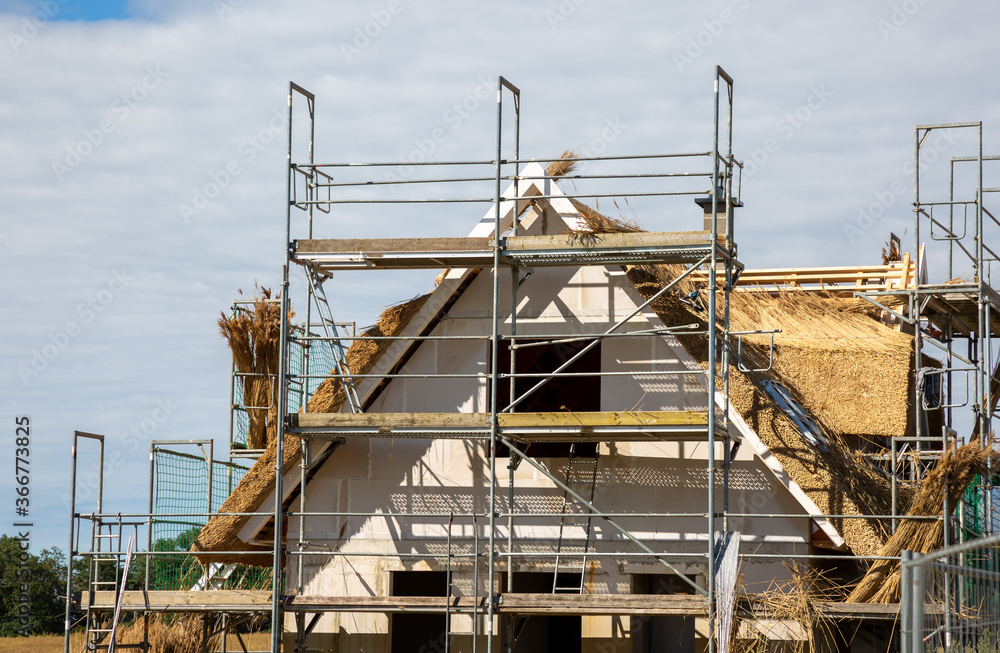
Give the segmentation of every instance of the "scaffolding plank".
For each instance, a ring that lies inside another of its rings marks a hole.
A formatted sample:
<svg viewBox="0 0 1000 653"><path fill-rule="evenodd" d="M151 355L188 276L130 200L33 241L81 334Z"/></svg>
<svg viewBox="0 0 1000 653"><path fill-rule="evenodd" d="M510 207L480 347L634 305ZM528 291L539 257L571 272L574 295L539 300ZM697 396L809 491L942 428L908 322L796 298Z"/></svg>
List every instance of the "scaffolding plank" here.
<svg viewBox="0 0 1000 653"><path fill-rule="evenodd" d="M688 262L699 259L711 250L711 232L692 231L688 232L653 232L590 234L569 234L530 236L511 236L501 240L502 263L535 266L584 264L595 265L610 264ZM453 267L458 268L492 267L494 261L493 242L492 238L471 237L463 238L303 239L294 242L295 259L311 262L321 269L408 269Z"/></svg>
<svg viewBox="0 0 1000 653"><path fill-rule="evenodd" d="M519 441L566 442L589 440L602 441L645 441L651 439L702 438L706 436L709 417L707 411L630 411L574 412L546 412L502 413L497 416L500 433ZM490 433L490 413L303 413L289 416L291 432L312 435L328 434L334 436L356 435L366 437L392 436L427 437L447 437L451 433ZM721 425L718 434L725 435Z"/></svg>
<svg viewBox="0 0 1000 653"><path fill-rule="evenodd" d="M921 288L922 293L930 295L927 305L921 314L945 333L949 322L957 333L967 336L977 331L979 323L979 292L990 305L990 333L994 336L1000 336L1000 294L986 284L973 284L968 286L943 285Z"/></svg>
<svg viewBox="0 0 1000 653"><path fill-rule="evenodd" d="M640 615L706 616L708 604L704 597L692 595L659 595L621 594L613 595L536 593L538 594L512 594L502 594L498 606L498 611L503 613L525 615L583 615L588 616L625 614Z"/></svg>
<svg viewBox="0 0 1000 653"><path fill-rule="evenodd" d="M496 611L503 613L525 615L613 615L617 614L699 616L707 615L707 600L701 596L683 595L507 593L500 596ZM128 591L124 593L122 609L127 612L270 612L272 603L270 590L202 590L198 591ZM418 597L328 596L306 596L288 595L282 597L283 610L291 612L445 612L445 596ZM817 611L831 619L893 620L899 617L899 604L848 603L825 601L816 603ZM73 604L76 610L114 611L116 594L112 591L94 592L93 602L88 602L88 592ZM454 597L449 610L463 612L484 611L485 597ZM746 599L740 599L737 611L745 617L766 613L766 606L757 606L750 612ZM926 605L927 613L940 613L940 606Z"/></svg>
<svg viewBox="0 0 1000 653"><path fill-rule="evenodd" d="M604 426L647 428L654 426L703 426L708 424L708 413L704 411L626 411L580 412L560 411L554 412L503 413L498 416L501 428L536 427L578 427L582 429L596 428Z"/></svg>
<svg viewBox="0 0 1000 653"><path fill-rule="evenodd" d="M122 610L126 612L147 612L242 611L269 611L272 603L272 593L268 590L211 590L189 591L127 591L123 593ZM116 593L112 591L99 591L93 593L93 601L88 603L88 593L83 593L77 607L82 611L88 607L100 611L111 611L115 609Z"/></svg>

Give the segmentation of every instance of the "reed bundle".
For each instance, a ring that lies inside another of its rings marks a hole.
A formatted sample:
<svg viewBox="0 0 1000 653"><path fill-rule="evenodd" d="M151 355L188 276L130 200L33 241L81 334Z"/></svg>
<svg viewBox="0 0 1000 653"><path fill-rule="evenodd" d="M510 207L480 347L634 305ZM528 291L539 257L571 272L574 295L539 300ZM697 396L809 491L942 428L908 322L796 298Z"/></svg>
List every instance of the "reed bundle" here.
<svg viewBox="0 0 1000 653"><path fill-rule="evenodd" d="M200 653L205 650L215 650L218 645L219 635L206 639L204 621L207 617L193 615L171 616L157 614L149 617L148 632L149 652L154 653ZM139 645L143 643L146 627L141 618L119 629L115 639L116 648L126 645Z"/></svg>
<svg viewBox="0 0 1000 653"><path fill-rule="evenodd" d="M255 290L252 309L238 310L232 315L221 314L218 323L220 333L227 342L232 352L235 369L240 375L237 380L241 386L249 422L246 443L247 449L263 449L275 439L277 413L276 398L280 334L280 305L271 300L271 289L257 286ZM290 311L289 319L295 314Z"/></svg>
<svg viewBox="0 0 1000 653"><path fill-rule="evenodd" d="M990 443L978 439L959 447L953 446L944 452L936 465L925 478L906 513L907 517L942 517L946 496L950 507L956 507L966 487L976 475L987 471L1000 456ZM892 603L900 601L901 572L898 558L904 549L924 553L940 548L943 543L943 527L940 520L902 519L896 531L879 551L878 555L897 559L876 561L848 597L849 602Z"/></svg>

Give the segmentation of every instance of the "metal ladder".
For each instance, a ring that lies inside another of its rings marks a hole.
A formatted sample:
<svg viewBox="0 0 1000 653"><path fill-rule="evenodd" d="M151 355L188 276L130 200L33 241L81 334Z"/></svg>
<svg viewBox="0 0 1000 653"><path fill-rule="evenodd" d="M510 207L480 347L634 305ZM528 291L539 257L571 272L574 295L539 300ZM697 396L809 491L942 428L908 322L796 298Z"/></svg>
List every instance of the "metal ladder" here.
<svg viewBox="0 0 1000 653"><path fill-rule="evenodd" d="M473 605L471 617L473 627L472 631L453 631L451 625L453 610L456 606L458 597L454 593L456 585L453 579L452 562L454 555L452 545L452 528L455 514L449 514L447 534L446 592L445 631L445 653L450 653L451 637L460 635L472 637L472 653L476 653L477 645L479 614L479 572L479 544L478 527L475 514L472 514L473 534L473 577L472 581L473 595Z"/></svg>
<svg viewBox="0 0 1000 653"><path fill-rule="evenodd" d="M354 414L363 412L351 372L348 367L346 357L346 352L340 339L341 338L337 324L333 317L332 310L323 289L323 283L324 277L311 266L305 266L308 281L326 338L328 338L335 356L339 373L343 375L341 381L345 391L346 401Z"/></svg>
<svg viewBox="0 0 1000 653"><path fill-rule="evenodd" d="M127 577L132 550L138 531L138 522L128 524L119 520L112 522L96 521L92 547L94 553L89 566L89 577L88 581L90 596L86 613L86 648L89 652L104 649L111 651L115 648L114 639L120 615L120 609L116 609L110 617L95 612L92 607L98 591L113 591L118 605L127 583ZM127 525L136 527L136 533L131 535L128 550L123 552L121 547L123 535L123 528ZM101 580L102 563L113 563L114 580ZM117 648L134 648L145 649L145 644L119 645Z"/></svg>
<svg viewBox="0 0 1000 653"><path fill-rule="evenodd" d="M235 563L210 563L201 578L191 588L192 591L208 590L216 590L223 589L226 582L239 565Z"/></svg>
<svg viewBox="0 0 1000 653"><path fill-rule="evenodd" d="M582 594L585 581L593 514L589 507L584 514L575 514L568 512L574 499L568 492L564 492L553 576L552 593L573 593ZM599 459L597 450L593 456L577 456L577 442L570 445L565 484L593 504ZM583 528L585 536L582 553L564 553L564 539L567 526L579 526ZM578 585L560 585L560 576L566 576L577 573L577 568L565 559L580 560Z"/></svg>

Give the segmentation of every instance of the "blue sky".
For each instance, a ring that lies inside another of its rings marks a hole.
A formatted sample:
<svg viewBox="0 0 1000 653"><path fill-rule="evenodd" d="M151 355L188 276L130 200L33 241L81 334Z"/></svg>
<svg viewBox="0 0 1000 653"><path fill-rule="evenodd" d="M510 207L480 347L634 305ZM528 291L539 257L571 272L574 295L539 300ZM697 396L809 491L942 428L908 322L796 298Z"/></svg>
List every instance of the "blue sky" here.
<svg viewBox="0 0 1000 653"><path fill-rule="evenodd" d="M73 429L105 434L116 462L107 469L108 509L145 511L149 439L214 438L223 451L228 425L229 354L214 322L243 288L277 284L282 257L285 152L280 120L290 79L317 93L317 157L322 160L405 160L437 129L451 130L431 155L440 159L492 158L494 111L472 100L501 73L523 90L522 154L544 158L592 144L611 123L621 127L605 148L610 155L709 149L713 71L718 63L736 78L735 150L748 166L737 233L741 257L749 267L873 264L890 231L904 235L904 249L912 249L911 210L913 125L982 119L987 153L1000 153L1000 87L988 82L1000 45L993 33L1000 5L982 0L916 0L804 5L790 0L723 0L683 3L564 0L475 3L386 0L339 3L312 1L55 2L59 12L46 16L47 0L0 3L0 275L5 319L0 323L0 437L13 437L14 416L29 414L35 427L32 482L35 545L66 547L69 444ZM430 278L390 275L349 287L335 298L342 318L369 325L384 306L428 290ZM378 223L378 229L401 235L464 235L482 212L477 210ZM330 236L370 236L373 224L336 211L319 226ZM685 214L647 209L637 202L636 216L647 228L686 229ZM195 215L184 212L233 162L240 168ZM13 479L0 477L0 524L13 522ZM965 136L940 143L939 156L970 153ZM457 121L454 106L476 105ZM931 161L931 174L947 170Z"/></svg>
<svg viewBox="0 0 1000 653"><path fill-rule="evenodd" d="M127 0L120 1L108 0L52 0L48 2L27 2L20 0L5 0L0 3L0 11L26 17L40 14L53 21L96 21L112 19L123 19L132 17Z"/></svg>

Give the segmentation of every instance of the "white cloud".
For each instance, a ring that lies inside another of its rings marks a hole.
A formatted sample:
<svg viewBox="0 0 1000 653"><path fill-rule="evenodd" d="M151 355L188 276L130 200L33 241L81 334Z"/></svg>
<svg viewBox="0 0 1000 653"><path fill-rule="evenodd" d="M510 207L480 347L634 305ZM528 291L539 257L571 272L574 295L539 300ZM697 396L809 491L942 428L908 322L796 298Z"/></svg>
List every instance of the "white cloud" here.
<svg viewBox="0 0 1000 653"><path fill-rule="evenodd" d="M543 157L592 142L610 118L630 125L611 146L615 154L710 148L712 67L721 63L736 79L735 139L738 157L775 135L778 121L806 100L814 86L825 85L834 95L743 185L747 204L737 219L741 258L750 266L866 263L875 260L888 227L910 223L909 198L896 202L882 222L852 245L842 233L863 202L897 178L911 148L913 124L943 120L985 120L988 145L998 132L998 92L986 77L999 52L989 30L1000 10L987 2L926 3L886 40L876 22L893 10L891 3L804 9L793 2L613 3L588 0L552 27L545 12L560 11L558 2L432 3L405 0L349 62L341 48L389 7L389 2L340 3L228 1L232 12L195 0L186 3L132 1L127 20L46 23L16 48L9 41L25 27L17 5L5 4L0 15L0 64L5 79L0 91L0 180L0 265L7 309L0 330L4 415L31 414L38 424L33 491L48 501L66 489L69 435L74 428L117 434L147 416L155 399L169 397L179 408L154 437L226 437L228 355L213 322L242 286L275 285L282 260L284 133L247 155L246 140L258 136L284 108L290 78L317 93L317 159L403 160L437 128L451 129L445 112L474 93L481 79L503 74L523 89L522 153ZM23 386L16 369L122 266L137 278L28 387ZM493 155L494 104L485 100L434 151L435 157L490 159ZM483 210L466 207L377 222L399 233L463 233ZM736 17L681 71L671 56L729 8ZM234 160L240 169L205 209L185 223L179 210ZM346 300L368 322L383 305L427 289L424 280L392 297L355 288ZM643 224L675 229L698 222L697 210L683 203L675 216L636 209ZM343 210L321 220L330 235L363 235L372 227ZM52 168L96 131L102 138L60 182ZM64 546L65 515L47 515L39 542ZM121 509L144 509L142 474L127 479L142 486L118 493L140 497ZM164 72L153 88L142 87L150 69ZM146 445L128 455L140 470ZM363 215L402 216L395 208Z"/></svg>

